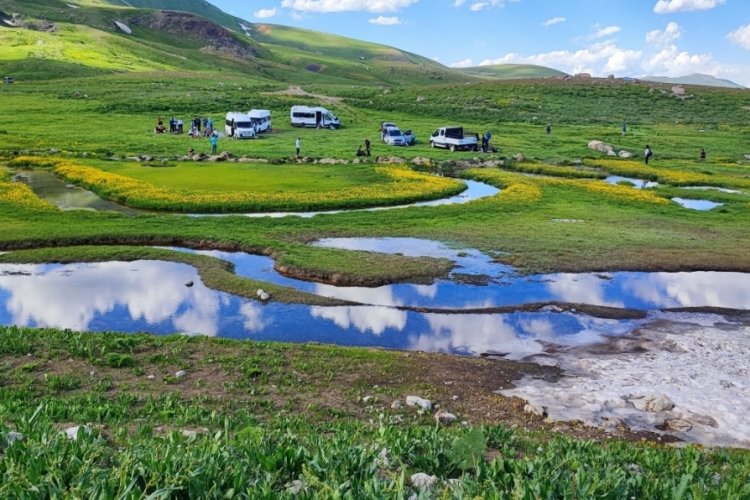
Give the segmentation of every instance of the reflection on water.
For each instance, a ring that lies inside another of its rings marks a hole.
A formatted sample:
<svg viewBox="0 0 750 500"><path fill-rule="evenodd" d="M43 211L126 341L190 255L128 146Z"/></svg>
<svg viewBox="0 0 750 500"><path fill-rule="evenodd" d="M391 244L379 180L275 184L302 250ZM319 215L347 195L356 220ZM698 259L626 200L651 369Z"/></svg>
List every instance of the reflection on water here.
<svg viewBox="0 0 750 500"><path fill-rule="evenodd" d="M680 189L695 190L713 190L725 193L734 194L743 194L743 192L739 190L724 188L712 186L684 186Z"/></svg>
<svg viewBox="0 0 750 500"><path fill-rule="evenodd" d="M102 211L114 211L129 215L134 215L145 212L139 210L123 206L103 199L94 193L74 185L67 184L51 172L44 170L32 170L19 173L18 178L24 180L38 197L50 202L62 210L84 209Z"/></svg>
<svg viewBox="0 0 750 500"><path fill-rule="evenodd" d="M605 182L616 185L619 184L629 184L639 189L651 188L659 186L659 182L649 181L645 181L640 179L618 176L613 175L606 178Z"/></svg>
<svg viewBox="0 0 750 500"><path fill-rule="evenodd" d="M640 322L603 320L566 313L544 312L480 315L425 314L377 306L313 307L303 305L263 304L208 289L192 267L182 264L152 261L59 265L0 265L0 323L6 325L67 328L78 330L201 334L223 337L302 342L313 341L337 344L425 350L476 355L485 352L503 353L515 359L542 352L547 344L574 345L628 332ZM184 286L190 280L194 286Z"/></svg>
<svg viewBox="0 0 750 500"><path fill-rule="evenodd" d="M686 199L677 197L671 198L671 200L685 208L701 211L708 211L714 208L718 207L723 206L723 203L712 202L707 200Z"/></svg>

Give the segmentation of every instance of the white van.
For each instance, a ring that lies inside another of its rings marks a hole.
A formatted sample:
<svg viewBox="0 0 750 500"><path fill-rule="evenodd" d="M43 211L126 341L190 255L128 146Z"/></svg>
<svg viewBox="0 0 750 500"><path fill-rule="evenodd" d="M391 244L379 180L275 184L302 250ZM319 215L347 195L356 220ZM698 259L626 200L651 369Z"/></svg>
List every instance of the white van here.
<svg viewBox="0 0 750 500"><path fill-rule="evenodd" d="M271 113L269 110L259 109L251 109L247 114L251 121L255 126L257 133L267 132L271 130Z"/></svg>
<svg viewBox="0 0 750 500"><path fill-rule="evenodd" d="M297 106L293 106L290 111L291 125L298 127L323 127L332 129L336 129L340 127L340 122L338 118L325 108L321 107Z"/></svg>
<svg viewBox="0 0 750 500"><path fill-rule="evenodd" d="M256 135L256 128L247 114L239 112L227 112L225 120L225 132L227 137L240 138L254 138Z"/></svg>

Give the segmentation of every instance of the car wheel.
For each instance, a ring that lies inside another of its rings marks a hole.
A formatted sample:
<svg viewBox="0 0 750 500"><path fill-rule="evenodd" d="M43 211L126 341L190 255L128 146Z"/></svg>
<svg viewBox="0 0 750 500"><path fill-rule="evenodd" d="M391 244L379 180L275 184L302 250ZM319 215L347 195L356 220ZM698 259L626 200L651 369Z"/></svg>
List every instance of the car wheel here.
<svg viewBox="0 0 750 500"><path fill-rule="evenodd" d="M329 126L330 130L335 130L336 128L334 124L330 124Z"/></svg>
<svg viewBox="0 0 750 500"><path fill-rule="evenodd" d="M455 152L456 147L454 146L456 145L451 144L450 146L450 150L451 152Z"/></svg>

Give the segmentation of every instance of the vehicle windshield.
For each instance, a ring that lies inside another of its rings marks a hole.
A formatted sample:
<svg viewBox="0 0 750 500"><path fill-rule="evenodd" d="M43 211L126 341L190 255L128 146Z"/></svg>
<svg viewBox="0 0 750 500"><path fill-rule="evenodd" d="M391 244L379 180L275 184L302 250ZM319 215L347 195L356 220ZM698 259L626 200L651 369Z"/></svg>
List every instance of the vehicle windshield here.
<svg viewBox="0 0 750 500"><path fill-rule="evenodd" d="M246 122L242 121L244 122L235 122L235 126L237 129L241 129L252 128L253 126L254 125L250 122Z"/></svg>
<svg viewBox="0 0 750 500"><path fill-rule="evenodd" d="M388 129L388 135L391 136L400 136L402 135L400 131L401 130L390 128L392 129Z"/></svg>

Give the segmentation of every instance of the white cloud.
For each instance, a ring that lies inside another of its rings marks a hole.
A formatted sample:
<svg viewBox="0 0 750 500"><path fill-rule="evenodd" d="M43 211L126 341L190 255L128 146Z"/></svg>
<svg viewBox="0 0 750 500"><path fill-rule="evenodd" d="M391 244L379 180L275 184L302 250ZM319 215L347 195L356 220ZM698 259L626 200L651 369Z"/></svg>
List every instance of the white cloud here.
<svg viewBox="0 0 750 500"><path fill-rule="evenodd" d="M691 54L685 51L681 51L674 45L669 45L650 57L650 58L643 62L643 68L650 73L658 73L658 76L678 77L694 73L702 73L717 76L721 73L721 67L713 58L711 54Z"/></svg>
<svg viewBox="0 0 750 500"><path fill-rule="evenodd" d="M453 68L465 68L474 66L472 59L468 58L451 64L449 66Z"/></svg>
<svg viewBox="0 0 750 500"><path fill-rule="evenodd" d="M454 0L454 7L459 7L465 3L467 1L465 0Z"/></svg>
<svg viewBox="0 0 750 500"><path fill-rule="evenodd" d="M618 47L612 42L602 42L577 51L560 50L529 56L524 56L514 53L510 53L498 59L488 59L481 62L479 66L497 64L531 64L558 68L570 73L589 73L603 76L614 71L621 72L630 71L643 54L639 51L627 50Z"/></svg>
<svg viewBox="0 0 750 500"><path fill-rule="evenodd" d="M727 38L745 49L750 50L750 24L740 26L740 27L733 31L728 34Z"/></svg>
<svg viewBox="0 0 750 500"><path fill-rule="evenodd" d="M482 0L473 2L470 6L470 10L475 12L495 7L503 8L505 6L506 0ZM519 1L517 0L510 0L513 1Z"/></svg>
<svg viewBox="0 0 750 500"><path fill-rule="evenodd" d="M355 11L364 11L377 13L386 12L396 12L413 4L418 2L418 0L282 0L281 7L290 8L296 11L325 13Z"/></svg>
<svg viewBox="0 0 750 500"><path fill-rule="evenodd" d="M549 19L543 22L542 25L546 27L565 22L567 19L564 17L558 16Z"/></svg>
<svg viewBox="0 0 750 500"><path fill-rule="evenodd" d="M720 5L725 3L725 0L658 0L653 10L656 14L667 14L686 11L707 10L712 9Z"/></svg>
<svg viewBox="0 0 750 500"><path fill-rule="evenodd" d="M368 22L372 24L389 26L392 25L399 25L403 23L397 16L387 17L382 15L375 18L371 19L370 18Z"/></svg>
<svg viewBox="0 0 750 500"><path fill-rule="evenodd" d="M602 38L621 32L622 28L618 26L614 26L598 27L597 25L597 31L593 34L593 38Z"/></svg>
<svg viewBox="0 0 750 500"><path fill-rule="evenodd" d="M674 22L669 22L664 31L656 30L651 31L646 34L645 41L649 44L661 46L669 45L681 37L682 31L679 25Z"/></svg>
<svg viewBox="0 0 750 500"><path fill-rule="evenodd" d="M270 9L261 9L257 11L254 12L253 15L255 18L262 19L270 18L275 16L277 12L276 8L272 8Z"/></svg>

